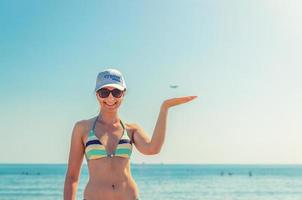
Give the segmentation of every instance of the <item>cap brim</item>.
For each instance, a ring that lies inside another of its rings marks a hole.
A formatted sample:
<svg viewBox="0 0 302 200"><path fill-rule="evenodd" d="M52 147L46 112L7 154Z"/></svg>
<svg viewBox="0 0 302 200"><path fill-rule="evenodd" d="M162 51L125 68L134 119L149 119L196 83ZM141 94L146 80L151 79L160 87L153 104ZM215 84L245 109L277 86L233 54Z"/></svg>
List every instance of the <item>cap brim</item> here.
<svg viewBox="0 0 302 200"><path fill-rule="evenodd" d="M95 91L97 91L102 88L107 87L112 87L116 88L120 90L124 90L125 88L122 86L118 84L108 84L104 85L95 89Z"/></svg>

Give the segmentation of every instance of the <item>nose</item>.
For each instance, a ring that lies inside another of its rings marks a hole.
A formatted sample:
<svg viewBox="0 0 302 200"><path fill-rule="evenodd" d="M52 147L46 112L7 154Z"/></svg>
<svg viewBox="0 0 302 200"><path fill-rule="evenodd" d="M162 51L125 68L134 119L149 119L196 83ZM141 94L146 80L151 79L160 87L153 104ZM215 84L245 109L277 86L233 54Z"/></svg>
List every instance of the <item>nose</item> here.
<svg viewBox="0 0 302 200"><path fill-rule="evenodd" d="M112 94L111 91L109 95L107 98L108 100L112 101L116 100L115 99Z"/></svg>

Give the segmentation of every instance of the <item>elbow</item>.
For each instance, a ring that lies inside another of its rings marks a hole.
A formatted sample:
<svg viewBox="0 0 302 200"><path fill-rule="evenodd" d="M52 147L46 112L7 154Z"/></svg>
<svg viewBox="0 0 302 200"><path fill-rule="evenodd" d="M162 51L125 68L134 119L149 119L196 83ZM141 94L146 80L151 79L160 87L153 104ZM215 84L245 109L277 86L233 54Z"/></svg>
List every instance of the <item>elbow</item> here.
<svg viewBox="0 0 302 200"><path fill-rule="evenodd" d="M159 153L161 149L162 148L152 147L154 148L150 148L149 153L149 155L155 155Z"/></svg>

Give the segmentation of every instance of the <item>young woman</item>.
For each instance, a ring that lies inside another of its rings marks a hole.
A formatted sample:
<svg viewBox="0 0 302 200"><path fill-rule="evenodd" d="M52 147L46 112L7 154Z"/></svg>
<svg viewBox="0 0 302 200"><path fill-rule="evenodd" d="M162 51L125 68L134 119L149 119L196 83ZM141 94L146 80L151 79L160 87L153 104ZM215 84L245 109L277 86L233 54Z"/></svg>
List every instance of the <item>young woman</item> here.
<svg viewBox="0 0 302 200"><path fill-rule="evenodd" d="M133 146L137 148L140 153L147 155L153 155L159 153L164 141L166 129L167 114L170 107L189 102L198 96L190 96L168 99L163 102L161 106L157 122L151 140L146 132L138 125L125 123L121 120L118 112L126 92L126 85L122 75L117 69L108 69L98 74L95 88L96 96L100 106L100 111L98 116L87 120L83 120L76 123L73 129L70 148L68 166L64 187L64 200L75 200L79 177L84 154L87 161L89 172L89 180L84 191L84 200L135 200L139 199L139 192L136 184L131 175L130 164L130 158Z"/></svg>

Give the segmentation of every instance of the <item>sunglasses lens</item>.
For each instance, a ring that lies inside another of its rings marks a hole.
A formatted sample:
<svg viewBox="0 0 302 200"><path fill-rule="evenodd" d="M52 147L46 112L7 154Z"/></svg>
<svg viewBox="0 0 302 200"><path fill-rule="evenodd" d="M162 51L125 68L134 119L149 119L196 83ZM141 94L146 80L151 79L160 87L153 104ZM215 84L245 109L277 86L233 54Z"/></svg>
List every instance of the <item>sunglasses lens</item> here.
<svg viewBox="0 0 302 200"><path fill-rule="evenodd" d="M122 95L122 91L118 89L114 89L113 91L112 89L112 95L116 98L120 98Z"/></svg>
<svg viewBox="0 0 302 200"><path fill-rule="evenodd" d="M101 98L107 98L109 96L110 92L112 93L113 97L118 98L120 98L122 95L123 93L124 92L118 89L113 89L112 91L106 88L103 88L99 90L98 93Z"/></svg>
<svg viewBox="0 0 302 200"><path fill-rule="evenodd" d="M103 88L99 90L98 93L101 98L107 98L109 96L110 92L111 91L105 88Z"/></svg>

